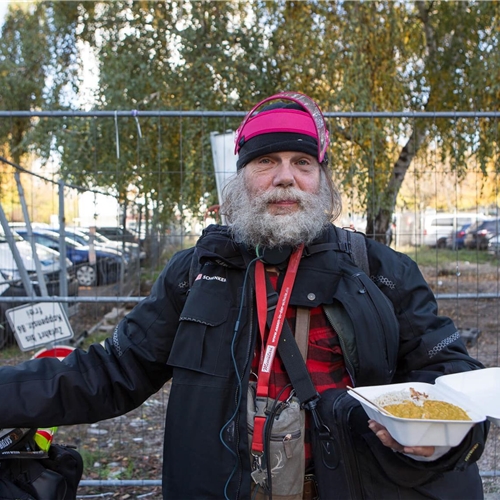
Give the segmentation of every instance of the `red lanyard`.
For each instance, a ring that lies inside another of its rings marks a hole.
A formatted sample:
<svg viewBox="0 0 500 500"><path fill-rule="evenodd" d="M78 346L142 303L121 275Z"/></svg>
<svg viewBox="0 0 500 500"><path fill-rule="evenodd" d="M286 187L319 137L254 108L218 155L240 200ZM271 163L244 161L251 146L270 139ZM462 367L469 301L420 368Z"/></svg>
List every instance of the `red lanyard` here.
<svg viewBox="0 0 500 500"><path fill-rule="evenodd" d="M264 265L261 261L257 261L255 272L257 309L259 326L261 338L261 353L259 365L257 388L257 398L268 400L269 384L271 371L283 325L286 320L286 313L304 246L300 245L295 251L290 258L282 287L266 343L265 342L265 330L267 318L267 295ZM266 416L257 413L254 420L254 429L252 447L252 451L258 454L263 452L264 428Z"/></svg>

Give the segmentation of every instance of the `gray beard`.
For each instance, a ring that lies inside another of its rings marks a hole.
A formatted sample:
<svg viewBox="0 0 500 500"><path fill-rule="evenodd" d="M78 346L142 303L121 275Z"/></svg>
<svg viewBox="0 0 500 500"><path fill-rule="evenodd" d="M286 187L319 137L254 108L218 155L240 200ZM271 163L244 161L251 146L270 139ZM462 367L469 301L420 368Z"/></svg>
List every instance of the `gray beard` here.
<svg viewBox="0 0 500 500"><path fill-rule="evenodd" d="M302 243L309 244L318 237L325 227L331 220L331 212L332 196L326 182L321 179L319 193L310 194L292 187L288 188L279 187L254 197L250 197L245 181L244 175L240 174L226 186L223 211L229 219L229 226L235 240L252 247L259 245L271 248L286 246L296 246ZM292 198L299 202L299 210L289 214L281 215L273 215L268 212L268 203Z"/></svg>

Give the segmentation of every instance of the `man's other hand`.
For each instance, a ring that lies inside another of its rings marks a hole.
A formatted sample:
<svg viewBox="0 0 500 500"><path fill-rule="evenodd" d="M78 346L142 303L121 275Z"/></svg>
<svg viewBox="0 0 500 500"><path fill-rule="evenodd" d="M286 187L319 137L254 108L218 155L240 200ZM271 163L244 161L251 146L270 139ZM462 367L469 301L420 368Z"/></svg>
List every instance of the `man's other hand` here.
<svg viewBox="0 0 500 500"><path fill-rule="evenodd" d="M369 420L369 427L384 445L398 452L406 454L424 457L431 457L435 451L435 446L404 446L397 442L390 434L385 427L373 420Z"/></svg>

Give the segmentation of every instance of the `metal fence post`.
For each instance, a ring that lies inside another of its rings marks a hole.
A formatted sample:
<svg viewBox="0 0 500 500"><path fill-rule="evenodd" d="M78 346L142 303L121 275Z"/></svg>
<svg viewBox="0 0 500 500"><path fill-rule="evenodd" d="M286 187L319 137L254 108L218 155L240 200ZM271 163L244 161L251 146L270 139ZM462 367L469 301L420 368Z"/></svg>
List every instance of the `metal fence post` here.
<svg viewBox="0 0 500 500"><path fill-rule="evenodd" d="M65 221L64 198L64 181L60 180L58 181L59 193L59 235L60 267L60 284L59 295L63 297L68 296L67 273L67 265L66 246ZM68 311L68 306L65 302L63 305L67 314Z"/></svg>

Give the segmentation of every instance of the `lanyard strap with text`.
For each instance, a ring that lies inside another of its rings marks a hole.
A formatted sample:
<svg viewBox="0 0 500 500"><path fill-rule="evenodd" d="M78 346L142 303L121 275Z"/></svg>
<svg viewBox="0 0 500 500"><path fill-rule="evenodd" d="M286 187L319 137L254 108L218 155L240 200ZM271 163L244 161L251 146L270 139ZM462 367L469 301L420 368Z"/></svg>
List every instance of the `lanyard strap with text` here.
<svg viewBox="0 0 500 500"><path fill-rule="evenodd" d="M266 282L264 266L261 261L257 261L255 273L257 309L261 339L261 350L257 386L257 413L254 420L254 429L252 447L252 453L263 453L263 434L266 417L263 411L259 411L259 400L267 399L269 392L269 384L272 367L284 322L286 318L286 313L304 246L300 245L293 253L289 262L268 336L265 344L265 329L267 317L267 299Z"/></svg>

